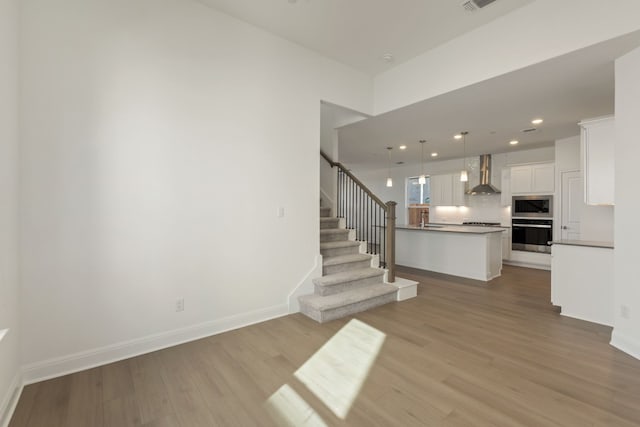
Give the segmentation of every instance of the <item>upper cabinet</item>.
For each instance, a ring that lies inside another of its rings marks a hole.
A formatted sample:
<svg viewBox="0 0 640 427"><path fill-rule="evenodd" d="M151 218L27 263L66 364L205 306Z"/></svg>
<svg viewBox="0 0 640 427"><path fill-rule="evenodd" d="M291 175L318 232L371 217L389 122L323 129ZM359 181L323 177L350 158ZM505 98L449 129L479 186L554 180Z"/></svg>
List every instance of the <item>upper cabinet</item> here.
<svg viewBox="0 0 640 427"><path fill-rule="evenodd" d="M465 206L466 202L465 197L467 189L467 182L460 181L460 174L452 174L452 206Z"/></svg>
<svg viewBox="0 0 640 427"><path fill-rule="evenodd" d="M539 164L516 166L512 167L510 173L510 182L511 194L515 195L522 194L552 194L555 190L555 168L553 163L543 163Z"/></svg>
<svg viewBox="0 0 640 427"><path fill-rule="evenodd" d="M503 167L501 173L501 206L509 206L512 204L511 187L511 169L508 167Z"/></svg>
<svg viewBox="0 0 640 427"><path fill-rule="evenodd" d="M431 197L430 204L432 206L461 206L465 205L465 199L466 183L459 181L459 174L446 174L444 175L432 175L430 178Z"/></svg>
<svg viewBox="0 0 640 427"><path fill-rule="evenodd" d="M584 189L585 203L589 205L614 205L614 157L615 125L614 116L609 116L580 121L581 133L581 144L582 166L584 177Z"/></svg>

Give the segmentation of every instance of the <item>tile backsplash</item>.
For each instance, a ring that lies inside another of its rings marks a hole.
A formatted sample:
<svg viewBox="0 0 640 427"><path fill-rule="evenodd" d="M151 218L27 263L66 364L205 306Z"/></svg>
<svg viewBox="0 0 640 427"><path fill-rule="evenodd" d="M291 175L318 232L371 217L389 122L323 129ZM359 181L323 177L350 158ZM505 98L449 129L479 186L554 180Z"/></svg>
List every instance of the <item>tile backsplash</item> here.
<svg viewBox="0 0 640 427"><path fill-rule="evenodd" d="M510 225L511 219L511 208L502 206L500 195L492 195L490 196L466 196L467 206L453 207L455 206L439 206L431 208L429 220L432 223L442 223L459 224L465 221L494 222L498 222L504 225Z"/></svg>

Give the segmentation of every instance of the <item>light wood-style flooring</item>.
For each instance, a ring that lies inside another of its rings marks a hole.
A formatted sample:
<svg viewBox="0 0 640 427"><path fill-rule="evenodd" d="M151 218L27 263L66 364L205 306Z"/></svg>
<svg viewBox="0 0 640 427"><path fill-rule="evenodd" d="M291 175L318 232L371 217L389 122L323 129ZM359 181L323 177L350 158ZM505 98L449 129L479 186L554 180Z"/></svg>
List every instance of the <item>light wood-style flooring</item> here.
<svg viewBox="0 0 640 427"><path fill-rule="evenodd" d="M439 276L427 276L416 270L400 269L400 276L420 281L418 298L391 304L355 316L388 335L363 387L345 420L340 420L292 374L350 319L343 319L320 325L300 314L292 315L101 367L25 387L10 427L37 426L179 426L273 426L263 402L284 384L289 384L329 426L640 426L640 362L608 345L610 328L560 316L550 304L550 272L505 266L502 276L486 285Z"/></svg>

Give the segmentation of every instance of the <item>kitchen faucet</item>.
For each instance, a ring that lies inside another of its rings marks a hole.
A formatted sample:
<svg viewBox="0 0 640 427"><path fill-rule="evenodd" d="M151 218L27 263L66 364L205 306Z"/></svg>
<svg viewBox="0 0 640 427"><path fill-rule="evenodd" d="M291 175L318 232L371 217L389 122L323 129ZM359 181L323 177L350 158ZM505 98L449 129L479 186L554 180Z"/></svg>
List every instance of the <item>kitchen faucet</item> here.
<svg viewBox="0 0 640 427"><path fill-rule="evenodd" d="M427 213L427 211L423 210L421 212L421 222L420 224L421 228L424 228L426 224L425 221L425 213Z"/></svg>

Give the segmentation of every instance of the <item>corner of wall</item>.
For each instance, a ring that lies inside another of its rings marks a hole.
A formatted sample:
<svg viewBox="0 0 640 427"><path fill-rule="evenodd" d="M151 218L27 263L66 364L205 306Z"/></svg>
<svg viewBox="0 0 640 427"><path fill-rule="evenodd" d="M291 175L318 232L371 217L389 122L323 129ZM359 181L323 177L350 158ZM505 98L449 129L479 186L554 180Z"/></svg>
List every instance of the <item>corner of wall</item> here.
<svg viewBox="0 0 640 427"><path fill-rule="evenodd" d="M322 263L323 257L319 253L316 257L314 266L312 268L302 280L290 294L288 300L289 314L296 313L300 311L298 300L299 296L312 293L314 292L314 288L313 279L322 276Z"/></svg>
<svg viewBox="0 0 640 427"><path fill-rule="evenodd" d="M640 360L640 342L631 337L627 336L622 333L616 328L613 329L610 345L626 353L635 358Z"/></svg>
<svg viewBox="0 0 640 427"><path fill-rule="evenodd" d="M0 402L0 427L6 427L8 426L14 412L23 389L23 376L21 371L17 372L8 389L6 394Z"/></svg>

